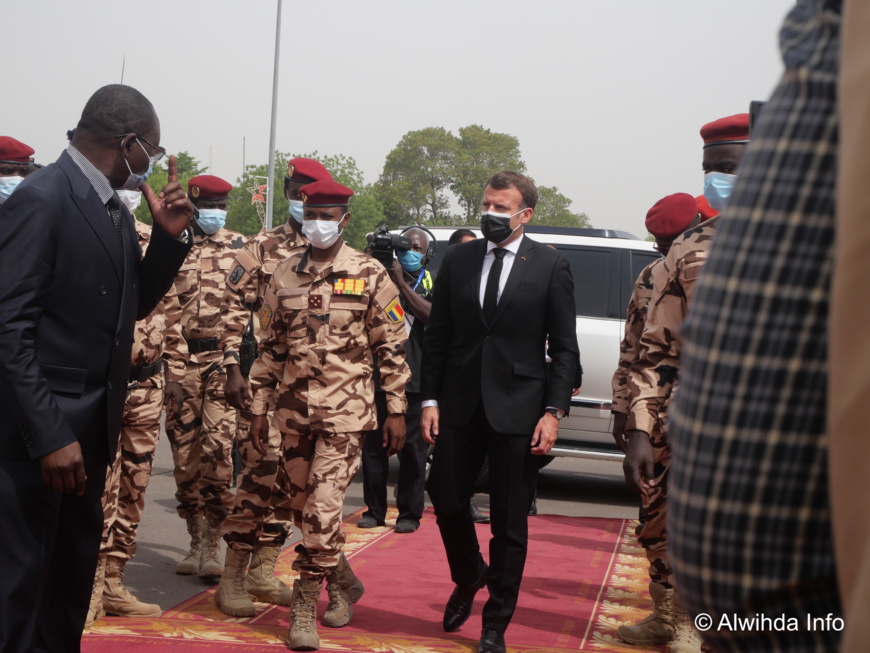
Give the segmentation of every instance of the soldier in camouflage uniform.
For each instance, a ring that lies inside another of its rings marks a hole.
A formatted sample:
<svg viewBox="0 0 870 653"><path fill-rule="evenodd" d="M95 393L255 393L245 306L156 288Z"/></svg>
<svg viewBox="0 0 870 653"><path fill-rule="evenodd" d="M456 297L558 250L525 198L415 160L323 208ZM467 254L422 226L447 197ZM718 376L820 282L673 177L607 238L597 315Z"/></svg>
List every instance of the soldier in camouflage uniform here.
<svg viewBox="0 0 870 653"><path fill-rule="evenodd" d="M657 619L631 626L621 625L617 633L627 642L644 645L669 642L673 638L672 587L669 581L670 571L666 550L662 550L666 528L666 511L662 510L662 485L655 485L650 492L642 494L642 506L647 520L636 531L650 561L650 591L654 603ZM640 342L655 284L662 284L665 271L664 258L659 258L644 268L638 276L627 310L624 338L621 343L618 367L612 379L613 398L612 411L614 416L613 437L622 451L627 453L628 447L625 437L625 427L632 398L628 374L638 357ZM699 216L696 200L686 193L678 193L659 200L649 211L646 217L646 228L656 239L656 249L666 258L674 240L686 229L698 222ZM663 410L652 427L650 438L654 454L654 474L656 478L666 478L670 460L670 450L667 444L665 415Z"/></svg>
<svg viewBox="0 0 870 653"><path fill-rule="evenodd" d="M228 272L245 241L242 235L224 228L228 192L232 189L231 184L215 176L201 175L188 181L188 193L196 209L194 228L194 245L178 274L167 298L178 305L177 313L167 315L171 324L180 323L181 337L169 337L166 342L167 374L167 392L183 390L183 406L179 418L167 419L166 430L172 448L179 514L186 521L191 543L188 553L176 566L178 574L198 574L205 578L218 578L223 568L218 553L221 526L233 504L231 451L235 429L235 411L224 400L225 375L219 343L222 329L221 310Z"/></svg>
<svg viewBox="0 0 870 653"><path fill-rule="evenodd" d="M159 605L143 603L128 591L123 582L125 566L136 553L136 533L145 507L145 492L149 481L160 428L160 419L164 401L163 351L166 328L166 304L162 301L146 319L136 322L132 355L132 365L117 457L108 471L103 497L104 523L100 552L86 627L105 614L134 617L155 617L163 613ZM133 214L141 199L141 192L118 190L118 195ZM134 219L139 242L144 255L150 239L151 227Z"/></svg>
<svg viewBox="0 0 870 653"><path fill-rule="evenodd" d="M665 643L672 631L670 651L674 653L700 653L701 642L671 586L664 579L669 577L667 522L667 465L656 465L656 460L670 460L670 451L665 414L676 392L680 350L679 329L689 310L696 282L705 263L716 227L721 217L716 216L687 231L673 243L654 286L636 360L629 371L628 390L631 400L625 432L628 449L623 466L628 487L644 497L654 515L647 515L648 522L639 536L650 557L651 594L655 604L654 613L635 626L620 628L620 637L628 633L629 641ZM738 165L748 139L748 114L738 114L709 123L700 130L704 143L705 195L713 208L722 211ZM661 431L663 442L653 437L657 429ZM663 450L656 454L657 445Z"/></svg>
<svg viewBox="0 0 870 653"><path fill-rule="evenodd" d="M341 553L344 537L340 529L345 491L359 468L363 438L377 424L374 400L373 355L377 355L382 388L386 394L388 413L383 429L392 454L404 445L406 401L403 390L410 376L404 356L405 329L398 291L381 263L346 246L339 235L350 219L346 206L353 191L333 181L319 181L300 190L305 204L303 232L312 244L276 268L259 314L264 336L250 376L253 394L251 438L267 442L269 429L268 410L275 409L271 420L283 433L284 455L294 522L301 527L302 538L293 567L300 573L293 587L288 644L294 651L320 648L315 622L317 601L325 578L330 599L323 625L340 628L351 620L353 603L361 597L363 588Z"/></svg>
<svg viewBox="0 0 870 653"><path fill-rule="evenodd" d="M273 575L277 557L289 534L292 523L288 495L285 489L282 434L276 427L270 427L268 443L264 450L249 439L251 397L246 377L256 353L251 350L262 337L259 321L252 318L259 311L275 267L294 253L306 247L307 241L302 234L302 200L297 196L301 187L315 181L333 179L325 167L314 159L294 158L289 163L283 192L290 203L290 218L286 224L252 237L238 254L230 269L222 311L223 328L221 342L227 379L225 394L228 403L238 410L236 437L244 468L238 479L234 505L223 525L223 536L229 549L237 550L244 559L252 558L247 576L243 567L226 564L215 599L219 608L228 615L239 617L254 616L255 608L251 599L281 605L290 605L292 590ZM253 329L254 340L245 334Z"/></svg>

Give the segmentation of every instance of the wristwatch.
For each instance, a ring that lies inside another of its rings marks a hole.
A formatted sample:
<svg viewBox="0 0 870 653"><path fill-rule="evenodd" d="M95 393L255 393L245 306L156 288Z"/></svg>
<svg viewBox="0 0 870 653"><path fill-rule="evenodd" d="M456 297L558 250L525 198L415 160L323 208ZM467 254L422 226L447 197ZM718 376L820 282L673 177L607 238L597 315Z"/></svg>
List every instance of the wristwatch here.
<svg viewBox="0 0 870 653"><path fill-rule="evenodd" d="M545 412L549 413L554 416L558 420L562 420L566 415L565 411L551 407L545 408Z"/></svg>

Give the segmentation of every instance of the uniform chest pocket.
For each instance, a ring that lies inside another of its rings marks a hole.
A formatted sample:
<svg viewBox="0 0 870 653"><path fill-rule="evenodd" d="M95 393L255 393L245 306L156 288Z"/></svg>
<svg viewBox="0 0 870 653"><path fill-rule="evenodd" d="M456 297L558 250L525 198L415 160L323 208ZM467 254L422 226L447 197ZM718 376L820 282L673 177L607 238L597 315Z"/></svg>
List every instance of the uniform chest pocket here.
<svg viewBox="0 0 870 653"><path fill-rule="evenodd" d="M277 312L286 334L287 339L303 338L307 335L308 305L308 294L282 295L279 290Z"/></svg>
<svg viewBox="0 0 870 653"><path fill-rule="evenodd" d="M357 336L363 332L365 327L366 311L368 307L368 295L333 295L330 301L329 314L330 334L342 338Z"/></svg>

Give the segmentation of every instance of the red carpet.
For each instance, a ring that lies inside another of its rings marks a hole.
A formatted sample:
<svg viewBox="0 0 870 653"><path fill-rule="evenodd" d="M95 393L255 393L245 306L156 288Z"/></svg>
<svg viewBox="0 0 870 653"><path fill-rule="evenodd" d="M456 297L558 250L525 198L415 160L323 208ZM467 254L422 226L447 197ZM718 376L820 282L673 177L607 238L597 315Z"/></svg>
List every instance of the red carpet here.
<svg viewBox="0 0 870 653"><path fill-rule="evenodd" d="M506 635L509 650L525 653L560 653L570 651L663 651L663 647L647 649L623 644L614 631L622 622L633 622L645 616L651 607L647 594L646 560L629 532L634 523L621 520L540 515L529 519L530 535L529 554L519 605ZM485 589L478 595L471 618L458 633L444 633L441 626L444 604L453 589L433 513L426 511L420 529L414 534L397 534L389 527L361 530L354 526L360 514L350 516L343 527L348 537L345 553L366 587L365 595L355 607L352 623L340 630L318 626L322 650L367 653L383 652L464 653L475 650L481 627L480 616L486 596ZM115 652L126 648L140 652L208 651L213 652L283 650L289 608L258 604L258 615L249 619L228 618L215 608L212 588L171 609L156 619L105 618L97 622L81 643L85 653ZM282 552L276 572L289 585L294 575L290 567L295 553L289 548ZM480 542L488 541L488 525L479 525ZM321 618L325 609L327 592L323 591L318 613Z"/></svg>

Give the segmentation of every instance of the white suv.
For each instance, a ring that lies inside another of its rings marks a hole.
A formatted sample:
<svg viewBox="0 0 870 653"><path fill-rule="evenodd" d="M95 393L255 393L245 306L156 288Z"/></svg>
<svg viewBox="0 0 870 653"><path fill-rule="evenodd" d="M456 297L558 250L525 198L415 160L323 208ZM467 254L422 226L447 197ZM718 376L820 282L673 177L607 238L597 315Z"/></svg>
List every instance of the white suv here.
<svg viewBox="0 0 870 653"><path fill-rule="evenodd" d="M573 271L577 317L577 336L583 370L583 384L581 393L573 398L570 414L560 424L559 439L550 454L555 455L611 460L621 460L623 456L612 439L612 397L611 380L618 363L619 346L624 334L625 313L636 279L643 268L658 257L650 242L639 240L631 234L612 230L533 227L527 225L523 231L531 238L554 246L568 258ZM456 227L430 227L438 243L436 255L427 267L434 275ZM470 229L479 237L479 229Z"/></svg>

